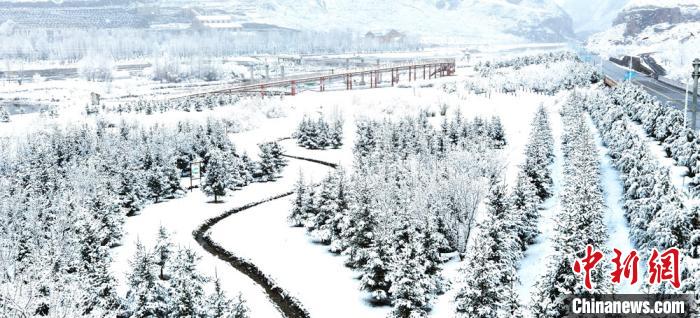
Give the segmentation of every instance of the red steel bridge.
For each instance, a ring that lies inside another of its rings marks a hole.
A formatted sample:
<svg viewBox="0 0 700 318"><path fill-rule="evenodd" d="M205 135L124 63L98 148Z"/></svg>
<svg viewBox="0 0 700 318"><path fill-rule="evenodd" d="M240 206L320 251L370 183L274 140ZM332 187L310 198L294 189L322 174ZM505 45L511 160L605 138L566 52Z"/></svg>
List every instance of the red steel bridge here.
<svg viewBox="0 0 700 318"><path fill-rule="evenodd" d="M321 73L305 74L263 81L246 83L230 87L200 92L186 94L174 97L172 99L207 96L213 94L252 93L258 93L262 95L280 93L294 95L298 92L300 86L309 87L322 92L332 83L344 85L347 90L353 89L353 85L359 85L364 87L375 88L382 86L395 86L401 79L410 82L420 79L425 80L441 77L454 75L456 70L455 59L441 59L437 60L425 60L409 63L350 70L338 72L334 71Z"/></svg>

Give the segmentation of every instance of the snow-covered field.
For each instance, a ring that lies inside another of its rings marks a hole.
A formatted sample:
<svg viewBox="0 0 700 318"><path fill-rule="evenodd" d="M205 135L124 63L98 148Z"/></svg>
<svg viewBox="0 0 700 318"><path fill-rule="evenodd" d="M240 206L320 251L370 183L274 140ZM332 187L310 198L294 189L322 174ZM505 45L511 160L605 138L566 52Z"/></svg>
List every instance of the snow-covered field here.
<svg viewBox="0 0 700 318"><path fill-rule="evenodd" d="M527 93L519 95L494 94L489 98L467 94L447 94L436 88L387 88L376 90L333 91L324 93L307 92L282 100L287 117L270 119L261 117L252 130L228 135L237 147L255 157L258 143L289 137L304 114L341 112L346 119L344 132L346 144L339 150L310 150L296 146L293 139L281 142L287 154L340 163L350 169L352 162L352 144L355 118L369 117L380 118L385 116L397 118L427 107L437 111L435 101L449 105L448 109L453 112L458 106L465 117L500 115L503 122L508 142L504 154L506 180L510 183L514 182L527 140L530 121L537 107L543 103L551 107L561 98ZM384 317L391 307L374 307L367 302L367 294L359 290L358 273L342 265L344 256L337 256L327 251L327 247L313 243L303 229L290 227L286 219L291 207L287 198L273 201L228 217L212 229L212 238L234 254L248 258L295 295L307 306L313 317ZM205 220L232 208L290 190L301 170L307 178L318 181L329 171L327 167L290 158L281 179L270 183L257 183L235 192L221 204L212 204L198 189L182 198L148 206L140 215L128 218L123 246L114 249L113 269L120 282L120 291L124 292L125 273L137 239L146 243L155 236L161 224L174 233L173 238L176 244L198 248L191 232ZM216 271L230 292L241 291L249 301L252 312L271 318L274 308L262 292L247 278L214 257L198 249L203 258L199 268L210 276ZM431 317L453 317L452 300L454 289L438 298ZM155 118L145 117L146 122L176 122L193 114L175 111ZM454 259L444 265L444 274L454 280L458 274L459 261ZM195 117L226 116L227 108L213 111L205 111Z"/></svg>
<svg viewBox="0 0 700 318"><path fill-rule="evenodd" d="M536 224L541 234L528 246L517 268L518 285L515 289L521 305L530 306L535 284L546 271L547 260L553 254L557 228L556 220L561 211L564 163L561 145L562 124L560 110L569 93L565 90L551 96L520 90L510 94L497 93L474 95L464 83L478 74L464 68L457 76L376 89L332 89L325 92L303 91L295 96L273 97L248 97L235 104L196 112L174 110L148 115L141 113L118 114L111 112L85 117L81 107L69 107L56 118L43 118L38 113L14 115L9 123L0 123L0 137L20 137L31 132L78 123L95 124L96 118L115 125L122 119L149 127L174 128L179 121L188 120L203 124L210 118L239 122L239 128L225 133L239 151L258 161L259 143L278 141L286 155L335 163L350 171L353 167L357 123L366 118L396 120L422 113L437 114L426 119L433 127L440 127L444 118L452 118L458 111L465 119L499 117L507 142L492 161L502 163L499 173L510 191L514 187L526 158L526 146L530 141L531 123L539 107L543 107L549 116L554 140L554 161L550 166L553 183L550 197L540 205L540 217ZM206 235L233 255L249 260L278 285L300 301L313 317L386 317L393 307L373 304L369 293L361 290L360 271L346 266L347 256L331 253L328 246L318 243L301 227L291 227L287 219L294 204L293 196L270 201L228 216L214 225ZM247 301L251 317L283 317L280 311L257 283L234 268L201 248L193 236L193 231L209 219L236 208L294 190L300 173L311 183L319 182L334 169L327 166L297 158L287 158L288 164L276 180L269 182L257 182L227 194L220 203L215 203L198 189L164 202L147 205L139 214L126 219L122 244L109 250L113 260L108 268L117 281L117 293L124 298L129 289L127 275L133 270L130 261L135 256L137 240L152 249L160 226L171 233L174 245L193 249L202 258L196 268L209 277L218 276L225 291L232 296L240 292ZM595 140L605 207L603 213L609 236L607 245L627 251L632 247L622 205L623 190L619 172L614 168L597 131L592 129ZM336 115L344 117L342 146L338 149L312 150L300 147L291 137L304 116L330 117ZM449 287L433 301L428 316L442 318L455 317L455 297L459 291L465 264L455 252L445 256L450 259L439 265ZM80 95L95 87L80 87L78 80L50 84L66 94ZM144 83L126 81L113 83L115 96ZM475 222L487 221L485 204L479 203ZM674 175L674 185L683 188L683 180ZM636 292L635 287L623 286L620 292ZM179 93L179 87L164 90L166 94ZM465 245L473 247L475 239L471 236ZM32 83L32 89L40 89L41 83ZM409 53L393 53L404 58ZM190 180L183 178L182 183L187 186ZM544 48L533 46L527 49L539 50ZM651 151L659 152L650 142ZM449 93L446 87L457 87ZM148 92L153 88L138 88ZM446 117L439 114L445 108Z"/></svg>

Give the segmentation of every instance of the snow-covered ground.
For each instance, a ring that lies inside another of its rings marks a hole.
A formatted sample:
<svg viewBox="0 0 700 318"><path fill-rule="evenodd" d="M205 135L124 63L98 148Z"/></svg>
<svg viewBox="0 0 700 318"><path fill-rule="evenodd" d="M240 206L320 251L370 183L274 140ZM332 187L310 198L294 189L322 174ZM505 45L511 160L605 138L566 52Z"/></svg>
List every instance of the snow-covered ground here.
<svg viewBox="0 0 700 318"><path fill-rule="evenodd" d="M197 251L202 258L198 269L212 278L215 270L222 281L222 286L233 295L241 291L248 301L254 317L274 317L279 314L269 301L263 290L251 280L224 262L202 250L195 241L192 232L206 220L233 208L264 199L290 190L296 181L299 170L309 171L315 169L317 165L297 160L290 160L281 177L274 182L255 183L232 193L223 198L223 203L215 204L198 189L181 198L147 206L139 215L128 218L125 227L125 236L122 246L112 249L113 260L112 269L118 281L119 291L123 296L126 292L126 276L130 269L129 262L134 253L136 241L140 240L147 248L152 248L160 226L165 227L172 235L173 242L176 246L189 247ZM256 231L265 228L250 224L243 224L251 230ZM249 246L256 246L249 238L242 240Z"/></svg>
<svg viewBox="0 0 700 318"><path fill-rule="evenodd" d="M358 273L342 265L345 258L328 252L327 247L314 243L302 228L291 228L286 220L291 207L290 199L279 199L233 215L217 224L212 230L212 238L233 253L250 259L282 286L298 297L315 317L385 317L389 307L372 307L367 301L367 295L359 289ZM284 100L293 108L295 104L315 105L322 100L332 100L346 119L345 128L345 146L336 150L309 150L296 147L293 140L286 140L281 143L288 154L340 163L348 169L352 162L352 140L354 133L354 119L365 116L402 116L413 113L427 105L424 101L431 99L434 105L436 100L450 104L448 114L458 107L465 118L500 115L507 136L508 144L504 152L506 180L513 183L524 157L524 148L530 128L530 122L538 106L543 103L552 109L558 97L524 93L517 96L501 94L495 94L488 98L465 94L445 94L434 88L413 89L409 88L397 89L363 90L347 92L328 92L324 94L309 92ZM454 312L452 301L454 293L453 289L438 297L431 312L431 317L453 317ZM274 119L260 125L256 131L282 131L283 126L293 130L296 121L289 125L290 119ZM443 265L443 272L447 278L453 280L458 275L459 261L455 258ZM329 168L317 164L304 172L305 177L318 181ZM278 133L274 137L283 137L290 134ZM433 123L438 125L440 118L434 118Z"/></svg>
<svg viewBox="0 0 700 318"><path fill-rule="evenodd" d="M440 105L446 105L448 116L453 116L458 108L465 118L499 116L505 131L507 143L502 155L505 180L510 185L514 184L524 158L524 149L529 137L530 123L539 105L543 104L549 112L555 140L555 161L553 165L554 195L544 203L539 228L542 233L527 251L519 272L521 284L518 293L523 304L529 304L532 286L544 269L544 260L552 251L551 240L554 224L553 220L559 209L559 189L561 185L562 162L560 146L561 123L558 111L564 93L553 97L520 91L515 95L495 93L489 97L473 95L461 87L462 80L473 73L464 72L457 76L430 81L434 87L421 87L422 81L393 88L345 90L330 90L323 93L307 91L291 96L246 100L242 103L200 112L169 111L163 114L108 114L99 116L110 121L124 119L137 121L147 126L157 124L171 126L180 120L204 121L209 117L235 119L248 124L239 132L230 132L229 136L239 150L256 158L259 143L290 137L303 116L342 114L344 120L344 144L340 149L310 150L298 147L292 138L280 142L287 154L338 163L349 169L352 164L352 150L356 120L363 117L379 118L412 115L426 109L439 113ZM225 218L210 230L212 239L237 256L248 258L282 287L296 296L314 317L385 317L391 307L375 307L369 304L367 294L359 289L358 273L343 265L345 257L331 254L325 246L314 243L302 228L291 228L286 221L291 207L290 197L268 202ZM225 197L223 203L215 204L197 189L183 197L147 206L139 215L127 218L123 245L112 249L112 270L118 281L120 295L126 292L126 274L138 239L150 248L161 225L171 232L175 245L192 247L202 258L198 268L211 278L216 270L225 288L231 295L241 292L248 302L252 317L279 317L279 313L260 287L228 264L202 250L194 240L192 231L206 220L234 208L292 190L300 171L309 179L317 181L330 171L329 167L297 159L290 159L279 180L266 183L254 183ZM0 125L0 136L15 136L48 126L79 122L94 123L95 116L84 116L78 110L61 115L58 119L39 118L37 114L13 115L11 123ZM609 224L614 225L613 237L623 237L625 229L619 221L621 211L615 203L621 192L619 185L606 192L606 202L611 209ZM431 317L454 317L454 287L435 299ZM443 275L455 283L461 262L455 257L443 265ZM601 154L604 186L619 181L618 177ZM458 89L456 93L445 93L439 85L456 81ZM270 108L285 113L282 117L269 118L265 114ZM78 94L77 82L63 84ZM442 118L438 116L429 120L438 125Z"/></svg>

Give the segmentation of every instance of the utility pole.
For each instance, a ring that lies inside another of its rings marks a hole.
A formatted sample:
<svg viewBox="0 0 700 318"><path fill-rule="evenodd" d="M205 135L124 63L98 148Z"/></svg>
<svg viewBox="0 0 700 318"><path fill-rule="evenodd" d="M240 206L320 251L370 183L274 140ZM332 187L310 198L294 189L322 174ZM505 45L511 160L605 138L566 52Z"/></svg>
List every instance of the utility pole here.
<svg viewBox="0 0 700 318"><path fill-rule="evenodd" d="M691 128L692 126L693 131L696 131L696 125L698 106L698 79L700 79L700 59L696 58L692 63L694 70L692 76L694 81L693 96L693 106L692 123Z"/></svg>

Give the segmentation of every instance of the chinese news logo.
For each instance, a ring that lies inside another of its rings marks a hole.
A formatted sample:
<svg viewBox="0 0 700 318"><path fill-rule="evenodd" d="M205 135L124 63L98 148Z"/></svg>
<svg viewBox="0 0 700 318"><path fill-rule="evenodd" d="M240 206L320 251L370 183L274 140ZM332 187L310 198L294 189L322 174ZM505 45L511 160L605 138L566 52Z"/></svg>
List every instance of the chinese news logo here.
<svg viewBox="0 0 700 318"><path fill-rule="evenodd" d="M670 248L660 253L657 249L653 249L647 262L648 274L648 283L653 285L668 281L675 288L680 288L680 271L679 267L680 251L676 248ZM638 276L639 256L636 250L632 250L629 254L623 255L622 251L615 248L613 250L615 255L611 261L614 265L614 269L611 274L611 281L615 284L620 284L622 278L628 279L632 286L638 281ZM584 285L588 290L592 289L591 276L591 271L603 260L604 256L602 252L594 249L591 245L587 245L584 258L576 259L573 265L573 272L584 275Z"/></svg>

